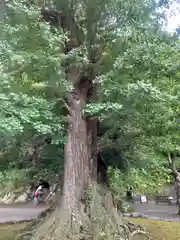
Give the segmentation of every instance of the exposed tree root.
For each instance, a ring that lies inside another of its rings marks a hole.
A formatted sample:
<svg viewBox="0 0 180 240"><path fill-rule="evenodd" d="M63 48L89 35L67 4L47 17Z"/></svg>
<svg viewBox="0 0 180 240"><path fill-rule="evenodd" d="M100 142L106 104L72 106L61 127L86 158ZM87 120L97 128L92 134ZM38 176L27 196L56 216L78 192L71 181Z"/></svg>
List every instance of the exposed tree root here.
<svg viewBox="0 0 180 240"><path fill-rule="evenodd" d="M85 191L81 200L80 201L80 207L76 210L70 212L64 210L59 207L52 213L48 216L44 218L43 222L37 225L35 230L31 232L31 237L28 231L27 238L20 237L19 239L44 240L100 240L112 240L116 239L121 240L132 240L135 235L142 234L148 237L143 239L149 239L149 236L145 229L142 228L131 223L125 224L120 216L114 203L113 197L111 192L104 188L96 185L93 185Z"/></svg>

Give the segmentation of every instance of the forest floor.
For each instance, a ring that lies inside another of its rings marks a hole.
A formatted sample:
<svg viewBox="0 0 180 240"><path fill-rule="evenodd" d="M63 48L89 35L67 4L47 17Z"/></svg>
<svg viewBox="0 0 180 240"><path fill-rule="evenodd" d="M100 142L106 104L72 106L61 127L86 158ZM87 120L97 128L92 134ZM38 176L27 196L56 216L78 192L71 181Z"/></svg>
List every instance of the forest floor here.
<svg viewBox="0 0 180 240"><path fill-rule="evenodd" d="M154 220L133 218L129 218L128 221L141 225L147 228L148 231L152 234L153 238L153 240L179 240L180 238L180 222L171 222L159 220ZM19 223L21 224L4 225L0 225L0 240L15 240L15 236L22 230L24 229L27 223Z"/></svg>
<svg viewBox="0 0 180 240"><path fill-rule="evenodd" d="M155 203L151 202L147 204L141 204L135 203L136 212L145 214L150 216L149 217L155 219L125 218L129 221L145 227L150 231L153 236L153 240L180 240L180 219L177 215L177 205L170 206L165 204L160 204L156 205ZM15 220L16 217L20 220L27 220L34 217L32 216L37 217L38 213L44 210L45 206L41 208L36 208L30 204L31 205L17 206L0 206L0 218L6 219L9 218L8 220ZM14 240L16 235L25 227L27 223L19 223L17 224L0 224L0 240ZM154 218L168 219L169 221L158 220Z"/></svg>
<svg viewBox="0 0 180 240"><path fill-rule="evenodd" d="M141 204L137 201L134 205L135 209L136 212L141 213L148 216L148 217L152 219L134 218L130 218L128 219L129 221L137 224L146 227L148 231L152 234L153 238L151 239L156 240L180 240L180 218L177 214L178 208L176 204L174 202L172 205L164 204L163 203L157 204L153 201L152 201L147 204ZM162 219L164 220L159 220Z"/></svg>
<svg viewBox="0 0 180 240"><path fill-rule="evenodd" d="M24 229L27 224L28 223L16 223L18 224L14 224L0 225L0 240L15 240L15 236L22 230Z"/></svg>
<svg viewBox="0 0 180 240"><path fill-rule="evenodd" d="M153 240L180 240L180 222L176 221L177 222L171 222L159 220L144 219L132 218L128 218L129 221L142 226L144 227L152 234Z"/></svg>

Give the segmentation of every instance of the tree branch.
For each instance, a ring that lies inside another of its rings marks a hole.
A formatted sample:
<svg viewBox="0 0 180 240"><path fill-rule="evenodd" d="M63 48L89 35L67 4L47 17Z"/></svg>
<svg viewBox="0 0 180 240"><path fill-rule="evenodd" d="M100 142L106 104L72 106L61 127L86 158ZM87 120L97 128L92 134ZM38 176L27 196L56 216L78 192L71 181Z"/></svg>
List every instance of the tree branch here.
<svg viewBox="0 0 180 240"><path fill-rule="evenodd" d="M19 68L8 73L8 75L12 76L17 74L21 72L22 72L22 71L26 66L26 64L23 65L19 67Z"/></svg>
<svg viewBox="0 0 180 240"><path fill-rule="evenodd" d="M142 235L149 236L149 233L143 230L138 229L134 231L131 233L129 240L130 239L131 240L133 237L134 236L138 234L138 235Z"/></svg>
<svg viewBox="0 0 180 240"><path fill-rule="evenodd" d="M176 173L176 176L179 176L180 174L177 170L176 168L175 159L175 158L171 156L171 152L168 152L168 161L172 170L175 175Z"/></svg>
<svg viewBox="0 0 180 240"><path fill-rule="evenodd" d="M58 100L62 102L69 113L70 114L72 114L72 110L71 110L70 106L66 100L62 98L61 98Z"/></svg>
<svg viewBox="0 0 180 240"><path fill-rule="evenodd" d="M168 161L170 165L172 165L172 161L171 154L172 153L168 152Z"/></svg>
<svg viewBox="0 0 180 240"><path fill-rule="evenodd" d="M78 47L83 43L84 39L84 33L82 29L77 25L74 19L71 15L70 11L69 11L65 9L61 9L61 11L58 11L54 9L42 8L41 10L41 14L44 20L48 22L52 25L56 27L61 27L65 32L69 33L70 37L70 41L67 43L66 44L66 53L67 53L72 49L76 47Z"/></svg>

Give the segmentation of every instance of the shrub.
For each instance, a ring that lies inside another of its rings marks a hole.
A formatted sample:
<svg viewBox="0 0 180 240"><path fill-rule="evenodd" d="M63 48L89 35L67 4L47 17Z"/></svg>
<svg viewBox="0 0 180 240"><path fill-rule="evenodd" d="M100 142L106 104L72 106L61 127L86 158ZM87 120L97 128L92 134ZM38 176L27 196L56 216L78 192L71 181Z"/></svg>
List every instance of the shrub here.
<svg viewBox="0 0 180 240"><path fill-rule="evenodd" d="M25 186L29 183L30 179L29 178L29 174L27 174L27 171L23 169L21 170L13 169L9 169L11 170L5 170L7 171L0 172L0 188L1 194L5 192L10 192L15 191L15 190Z"/></svg>
<svg viewBox="0 0 180 240"><path fill-rule="evenodd" d="M156 191L162 191L163 187L167 184L171 182L171 180L170 173L168 169L162 166L156 166L156 168L154 167L143 169L142 167L141 169L137 168L129 168L128 171L124 172L118 169L113 168L109 168L108 173L109 171L109 175L110 185L113 191L119 196L123 196L129 187L131 186L134 192L149 195L147 196L152 196L158 192Z"/></svg>

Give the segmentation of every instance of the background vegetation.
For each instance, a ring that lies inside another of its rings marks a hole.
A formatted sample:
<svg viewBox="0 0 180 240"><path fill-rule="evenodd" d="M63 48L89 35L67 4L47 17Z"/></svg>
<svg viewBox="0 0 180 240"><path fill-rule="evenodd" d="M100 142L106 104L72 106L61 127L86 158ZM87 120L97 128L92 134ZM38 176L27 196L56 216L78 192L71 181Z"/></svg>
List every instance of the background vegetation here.
<svg viewBox="0 0 180 240"><path fill-rule="evenodd" d="M86 114L99 114L100 126L98 136L98 145L101 156L108 167L109 179L112 188L120 195L131 185L136 192L153 194L165 185L172 182L172 176L168 161L168 152L174 153L178 164L178 160L180 136L179 126L180 116L180 74L179 70L180 62L180 44L177 32L172 34L163 29L162 17L156 9L163 6L157 5L153 2L146 8L141 1L136 1L132 14L141 17L133 24L129 20L118 30L113 33L117 35L115 44L108 43L103 54L103 64L98 65L99 76L101 88L98 92L98 102L90 103L84 110ZM64 80L62 68L66 58L60 51L66 35L60 34L40 17L40 6L32 4L28 1L17 0L8 4L8 8L0 30L0 164L0 188L10 191L33 180L35 175L52 179L58 172L63 172L64 156L64 146L67 123L65 118L66 112L62 99L65 89L70 88ZM86 50L80 47L77 53L72 51L70 60L77 61L83 65L87 60L80 56ZM130 8L130 4L126 4L122 1L123 11ZM50 143L47 139L51 139Z"/></svg>

